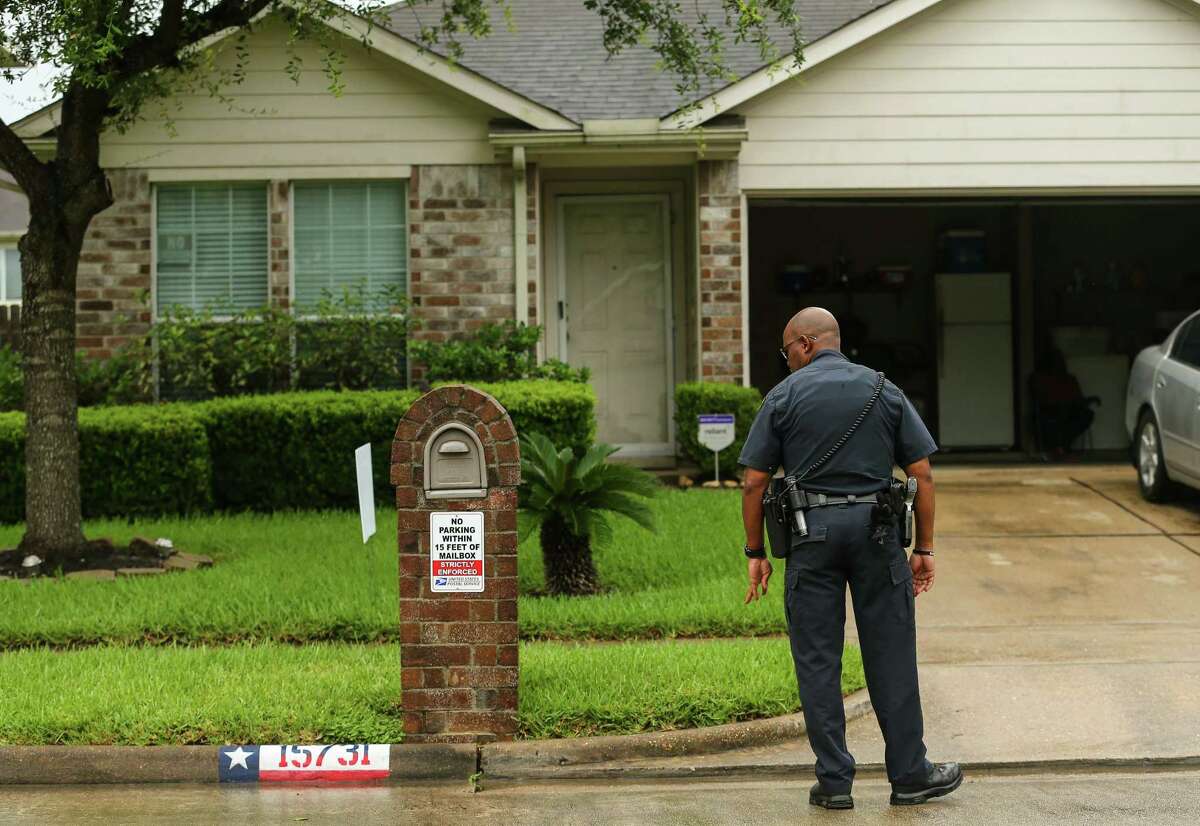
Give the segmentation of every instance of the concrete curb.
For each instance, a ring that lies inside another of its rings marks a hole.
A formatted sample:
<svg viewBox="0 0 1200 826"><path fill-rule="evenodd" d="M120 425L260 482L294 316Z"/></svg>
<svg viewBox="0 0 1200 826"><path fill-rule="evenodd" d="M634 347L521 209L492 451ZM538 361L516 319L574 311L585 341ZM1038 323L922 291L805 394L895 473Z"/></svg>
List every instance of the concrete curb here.
<svg viewBox="0 0 1200 826"><path fill-rule="evenodd" d="M614 761L709 754L735 749L767 745L804 737L806 732L803 715L799 713L777 717L701 728L639 734L567 739L517 741L486 744L480 747L480 765L486 777L572 776L572 769L579 766L586 775L587 767ZM846 718L851 721L872 711L867 691L863 689L845 697Z"/></svg>
<svg viewBox="0 0 1200 826"><path fill-rule="evenodd" d="M611 765L601 764L570 766L554 769L550 767L531 767L519 774L509 775L485 773L485 780L517 781L574 780L610 780L615 782L707 778L743 779L748 777L761 778L766 776L795 778L799 775L810 780L814 764L810 761L786 763L687 766L635 765ZM1200 755L1183 757L1066 759L1060 760L997 762L960 762L962 770L969 775L1030 775L1192 771L1200 768ZM886 779L886 766L878 763L859 763L856 767L856 778Z"/></svg>
<svg viewBox="0 0 1200 826"><path fill-rule="evenodd" d="M599 763L644 758L664 758L714 753L732 749L773 744L805 736L803 714L790 715L696 729L594 738L518 741L477 746L470 744L393 744L390 749L390 782L410 780L466 779L482 766L488 777L574 776L572 770L590 766L593 774ZM226 746L0 746L0 785L164 783L218 783L218 752ZM866 690L860 690L845 698L847 720L861 716L872 710Z"/></svg>
<svg viewBox="0 0 1200 826"><path fill-rule="evenodd" d="M218 752L229 747L205 746L0 746L0 785L167 783L218 783ZM464 782L477 770L477 748L468 744L396 744L390 746L390 781L454 779Z"/></svg>

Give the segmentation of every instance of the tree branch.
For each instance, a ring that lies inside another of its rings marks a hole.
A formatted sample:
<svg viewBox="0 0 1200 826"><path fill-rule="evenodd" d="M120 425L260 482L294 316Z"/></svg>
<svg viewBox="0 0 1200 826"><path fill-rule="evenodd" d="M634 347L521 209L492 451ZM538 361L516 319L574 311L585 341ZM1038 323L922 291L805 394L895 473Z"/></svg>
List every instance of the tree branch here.
<svg viewBox="0 0 1200 826"><path fill-rule="evenodd" d="M34 154L21 137L16 134L8 123L0 117L0 161L13 176L27 196L31 198L35 193L45 188L46 166Z"/></svg>
<svg viewBox="0 0 1200 826"><path fill-rule="evenodd" d="M177 65L179 51L183 48L227 29L245 27L257 14L278 0L224 0L201 15L185 12L183 0L166 0L159 24L155 31L132 39L115 63L114 68L118 81L125 81L146 72Z"/></svg>

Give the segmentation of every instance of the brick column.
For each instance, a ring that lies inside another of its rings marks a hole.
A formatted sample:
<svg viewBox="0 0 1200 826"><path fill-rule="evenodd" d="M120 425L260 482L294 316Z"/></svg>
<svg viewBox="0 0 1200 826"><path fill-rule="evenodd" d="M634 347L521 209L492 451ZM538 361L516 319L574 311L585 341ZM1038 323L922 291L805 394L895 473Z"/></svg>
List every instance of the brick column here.
<svg viewBox="0 0 1200 826"><path fill-rule="evenodd" d="M741 384L745 357L742 324L741 269L741 234L743 230L736 161L702 161L699 165L699 232L701 372L702 380Z"/></svg>
<svg viewBox="0 0 1200 826"><path fill-rule="evenodd" d="M270 252L269 299L271 304L281 309L288 309L291 303L290 288L290 183L286 180L272 180L269 185L269 234Z"/></svg>
<svg viewBox="0 0 1200 826"><path fill-rule="evenodd" d="M516 486L520 483L519 450L515 431L507 412L491 396L462 385L438 387L415 402L398 425L392 450L391 481L396 488L398 519L402 706L406 742L457 742L476 743L513 739L516 732L518 675ZM483 511L485 589L478 593L434 593L430 586L430 513L436 511ZM425 444L444 423L459 422L479 436L485 462L487 488L486 497L469 499L428 499L424 487Z"/></svg>

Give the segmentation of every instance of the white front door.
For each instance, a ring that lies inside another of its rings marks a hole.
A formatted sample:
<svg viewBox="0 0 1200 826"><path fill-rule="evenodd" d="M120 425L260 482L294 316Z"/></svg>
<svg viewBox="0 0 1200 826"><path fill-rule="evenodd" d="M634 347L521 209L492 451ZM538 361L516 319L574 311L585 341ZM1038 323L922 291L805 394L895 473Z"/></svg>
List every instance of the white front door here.
<svg viewBox="0 0 1200 826"><path fill-rule="evenodd" d="M597 396L598 441L622 446L621 455L668 455L672 454L671 381L669 212L666 196L648 196L594 196L562 197L559 202L561 235L560 240L559 294L564 300L559 346L569 364L588 367Z"/></svg>

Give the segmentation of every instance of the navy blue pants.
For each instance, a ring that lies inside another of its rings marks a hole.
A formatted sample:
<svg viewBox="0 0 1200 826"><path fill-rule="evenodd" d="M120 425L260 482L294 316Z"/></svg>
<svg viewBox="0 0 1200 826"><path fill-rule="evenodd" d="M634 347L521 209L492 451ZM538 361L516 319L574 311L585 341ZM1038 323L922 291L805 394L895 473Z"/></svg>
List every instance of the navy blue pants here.
<svg viewBox="0 0 1200 826"><path fill-rule="evenodd" d="M932 766L926 758L916 659L915 610L911 567L894 529L889 531L883 545L871 540L870 503L817 508L806 512L809 534L794 541L786 562L784 602L792 653L809 741L817 759L816 774L826 792L849 793L854 779L855 762L846 745L844 707L840 684L844 639L846 586L850 588L869 695L886 745L885 756L889 781L906 784L922 780Z"/></svg>

